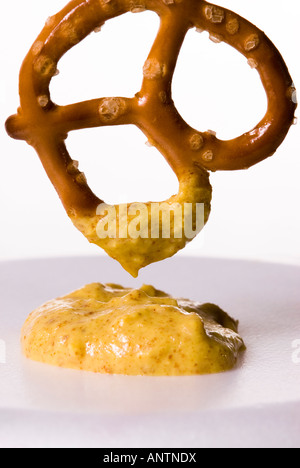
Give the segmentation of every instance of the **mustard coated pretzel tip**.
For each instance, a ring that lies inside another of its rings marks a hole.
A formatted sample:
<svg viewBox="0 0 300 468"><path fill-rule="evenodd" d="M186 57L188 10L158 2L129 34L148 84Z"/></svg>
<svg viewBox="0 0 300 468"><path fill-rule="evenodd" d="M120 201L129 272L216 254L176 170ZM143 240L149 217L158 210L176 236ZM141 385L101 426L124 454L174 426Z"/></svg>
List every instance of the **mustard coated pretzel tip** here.
<svg viewBox="0 0 300 468"><path fill-rule="evenodd" d="M74 223L91 242L97 243L90 224L88 233L83 221L89 217L96 222L95 212L101 200L90 190L85 177L67 151L65 140L70 131L101 126L134 124L145 134L147 138L163 155L175 173L185 197L179 193L177 200L190 200L194 203L204 202L207 220L210 209L211 191L207 171L236 170L248 168L272 155L284 140L295 118L296 100L296 90L286 65L278 50L262 31L242 17L222 7L200 0L72 0L58 13L47 20L45 26L27 54L20 72L20 97L21 105L18 114L9 118L6 123L7 132L11 137L25 140L34 147L68 214ZM172 81L179 53L187 33L192 28L201 31L206 30L214 42L223 41L245 56L250 66L258 71L268 99L268 107L265 115L255 128L232 140L224 141L217 138L215 132L201 132L189 126L179 114L172 99ZM160 16L160 28L143 68L143 81L140 91L132 98L106 97L60 107L52 101L49 89L50 81L58 72L57 64L65 53L94 31L99 31L106 21L129 12L138 13L148 10L154 11ZM187 243L186 238L165 255L157 256L159 260L173 254ZM113 248L106 245L105 248L113 258L118 256ZM154 245L145 242L145 252L149 252ZM184 184L191 184L189 194L182 188ZM135 249L127 243L128 250L131 254ZM137 261L137 265L145 266L143 261ZM148 263L155 260L150 256ZM198 196L190 195L194 191ZM157 252L161 250L158 244Z"/></svg>

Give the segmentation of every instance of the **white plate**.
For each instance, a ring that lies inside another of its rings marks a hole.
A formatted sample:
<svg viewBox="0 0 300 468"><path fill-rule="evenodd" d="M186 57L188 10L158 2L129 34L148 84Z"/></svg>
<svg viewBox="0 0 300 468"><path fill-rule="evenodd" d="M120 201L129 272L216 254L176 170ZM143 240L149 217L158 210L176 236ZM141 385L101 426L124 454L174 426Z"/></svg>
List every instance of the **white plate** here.
<svg viewBox="0 0 300 468"><path fill-rule="evenodd" d="M300 354L295 347L300 337L300 267L237 261L177 257L145 269L138 280L133 280L111 259L105 257L91 258L51 259L0 263L0 278L1 319L0 326L0 447L142 447L151 448L174 447L300 447L300 364ZM118 282L124 285L139 286L143 283L150 283L176 296L216 303L240 321L240 331L247 345L247 350L240 368L226 374L177 378L154 378L107 376L56 368L27 360L21 355L19 341L20 329L28 314L44 302L94 281L105 282Z"/></svg>

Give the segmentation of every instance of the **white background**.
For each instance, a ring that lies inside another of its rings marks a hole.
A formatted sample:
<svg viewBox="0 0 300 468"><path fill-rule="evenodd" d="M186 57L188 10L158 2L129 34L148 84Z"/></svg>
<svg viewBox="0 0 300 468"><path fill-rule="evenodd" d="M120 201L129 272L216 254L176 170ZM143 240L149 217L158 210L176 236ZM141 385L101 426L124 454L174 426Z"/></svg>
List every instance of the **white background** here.
<svg viewBox="0 0 300 468"><path fill-rule="evenodd" d="M4 122L18 107L18 73L22 60L49 16L55 13L65 5L66 0L15 0L2 5L0 37L1 68L0 83L0 125L1 173L0 193L1 223L0 260L7 259L69 255L105 255L98 247L89 244L70 222L33 149L23 142L11 140L5 133ZM300 190L300 125L293 127L275 156L247 171L213 173L211 178L214 194L212 215L204 233L191 243L182 254L242 258L300 263L300 214L299 210ZM266 99L258 75L235 50L224 44L217 45L208 40L207 33L197 34L194 30L189 32L180 56L173 87L173 93L176 106L188 123L202 131L213 128L222 139L234 137L253 127L265 113ZM59 64L60 75L54 78L51 87L53 100L61 105L85 99L107 96L132 96L139 90L142 78L142 68L158 28L158 18L154 13L146 12L142 14L128 14L108 22L100 33L92 35L66 55ZM70 133L67 143L72 157L80 161L80 169L86 173L91 187L99 197L110 203L166 199L177 190L177 180L157 149L145 147L145 136L136 127L111 127ZM300 8L298 0L219 0L220 4L244 16L266 32L284 56L296 85L300 86L299 45L299 18Z"/></svg>

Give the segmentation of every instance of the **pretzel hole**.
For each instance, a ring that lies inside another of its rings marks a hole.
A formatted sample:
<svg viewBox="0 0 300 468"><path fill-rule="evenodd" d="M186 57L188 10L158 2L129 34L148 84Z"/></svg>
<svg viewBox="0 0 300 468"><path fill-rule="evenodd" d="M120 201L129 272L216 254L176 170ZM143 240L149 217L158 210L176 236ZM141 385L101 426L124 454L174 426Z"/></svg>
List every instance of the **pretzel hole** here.
<svg viewBox="0 0 300 468"><path fill-rule="evenodd" d="M179 185L175 175L159 151L154 147L150 148L145 144L147 139L139 129L131 124L126 126L104 127L93 129L87 129L70 133L66 142L68 150L72 158L79 161L79 170L85 173L89 186L97 196L109 204L130 203L135 201L146 202L151 201L155 202L167 199L178 192Z"/></svg>
<svg viewBox="0 0 300 468"><path fill-rule="evenodd" d="M85 39L70 50L62 58L58 64L60 75L51 81L50 89L52 100L58 104L65 105L76 102L108 96L117 96L132 97L140 90L143 77L143 67L159 28L159 18L155 13L147 11L139 14L128 13L108 21L102 26L101 31L97 33L93 32Z"/></svg>
<svg viewBox="0 0 300 468"><path fill-rule="evenodd" d="M187 35L180 54L173 82L173 96L177 109L189 125L201 131L212 129L217 132L217 138L225 140L234 138L254 128L267 112L267 98L258 73L255 69L251 69L244 56L228 45L223 43L217 45L208 40L208 32L198 34L192 29Z"/></svg>

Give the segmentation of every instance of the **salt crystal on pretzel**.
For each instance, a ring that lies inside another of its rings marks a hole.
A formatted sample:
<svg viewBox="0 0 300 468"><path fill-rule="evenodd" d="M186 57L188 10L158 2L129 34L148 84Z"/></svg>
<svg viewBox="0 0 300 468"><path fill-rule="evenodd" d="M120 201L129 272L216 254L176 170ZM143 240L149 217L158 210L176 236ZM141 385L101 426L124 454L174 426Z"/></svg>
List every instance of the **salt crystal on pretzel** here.
<svg viewBox="0 0 300 468"><path fill-rule="evenodd" d="M185 236L176 239L178 228L175 222L171 223L170 238L147 238L135 239L122 237L102 239L97 235L97 227L104 219L97 209L103 203L88 187L84 174L79 172L77 163L72 161L64 142L69 132L79 129L112 125L134 124L145 134L147 138L163 155L177 176L179 183L179 193L157 206L170 213L174 206L190 203L192 214L196 213L197 204L204 204L204 223L209 217L212 190L209 181L208 171L246 169L272 155L283 141L294 120L296 105L296 90L285 63L277 49L261 30L233 12L201 0L145 0L141 1L125 0L71 0L62 11L47 20L44 28L33 45L23 63L20 74L20 90L21 106L17 114L7 119L6 128L11 137L25 140L34 147L67 212L74 224L90 241L102 247L128 271L136 277L140 268L173 255L191 240ZM220 141L213 131L202 133L190 127L179 114L172 99L171 84L179 53L187 32L192 28L201 31L207 31L214 42L224 41L245 56L250 66L258 71L268 98L268 108L265 116L255 128L237 138L227 141ZM129 12L139 12L149 10L158 13L161 22L158 34L144 66L144 77L141 90L131 99L119 97L102 98L65 106L57 105L51 101L49 86L51 80L57 73L57 63L64 54L93 31L99 31L105 21ZM121 205L114 207L118 217L123 209ZM116 218L116 224L120 224L122 218Z"/></svg>

